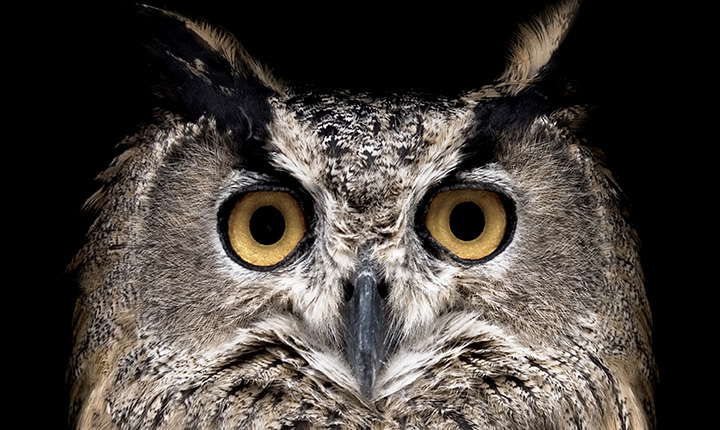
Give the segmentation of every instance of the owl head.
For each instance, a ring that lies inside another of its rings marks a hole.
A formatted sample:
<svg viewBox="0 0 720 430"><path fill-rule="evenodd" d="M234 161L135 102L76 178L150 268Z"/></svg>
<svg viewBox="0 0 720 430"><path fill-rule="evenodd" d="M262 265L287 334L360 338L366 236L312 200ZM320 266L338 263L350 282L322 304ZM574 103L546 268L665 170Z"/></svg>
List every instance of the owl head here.
<svg viewBox="0 0 720 430"><path fill-rule="evenodd" d="M411 92L386 94L320 89L283 82L252 58L233 37L204 22L150 7L138 8L149 59L162 81L155 118L121 143L122 152L100 176L101 188L86 204L97 216L73 265L81 291L75 314L75 345L69 369L72 423L75 428L160 429L191 428L313 429L486 428L510 429L545 428L642 429L654 426L651 325L638 256L638 244L616 184L597 153L577 136L586 111L566 98L570 89L555 73L554 60L578 10L575 1L562 1L520 28L505 72L495 81L454 96Z"/></svg>

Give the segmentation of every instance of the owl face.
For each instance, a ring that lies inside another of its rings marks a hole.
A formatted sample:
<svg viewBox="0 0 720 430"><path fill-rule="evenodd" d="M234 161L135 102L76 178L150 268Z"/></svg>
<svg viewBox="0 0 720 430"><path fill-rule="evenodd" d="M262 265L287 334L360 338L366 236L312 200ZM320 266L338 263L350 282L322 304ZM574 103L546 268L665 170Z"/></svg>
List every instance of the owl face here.
<svg viewBox="0 0 720 430"><path fill-rule="evenodd" d="M148 50L167 82L172 107L125 143L125 151L101 177L105 185L88 203L98 216L75 263L82 292L75 315L76 344L70 369L73 390L72 419L77 428L465 428L646 428L652 426L652 357L649 347L649 323L635 241L610 178L593 153L574 136L583 112L550 97L559 92L544 84L547 65L570 23L575 6L566 4L539 18L540 30L521 34L512 62L498 84L454 98L421 94L382 95L298 88L279 83L228 37L172 13L144 8L141 13L154 29Z"/></svg>
<svg viewBox="0 0 720 430"><path fill-rule="evenodd" d="M491 173L467 167L469 175L461 176L458 168L464 146L472 133L472 109L443 100L422 101L415 98L375 99L365 95L336 94L298 97L273 103L276 116L284 118L271 126L273 138L263 150L262 160L255 160L264 173L254 184L241 188L228 200L218 229L227 255L238 263L245 283L259 276L285 288L279 295L304 326L303 332L315 333L330 351L357 347L355 336L370 337L369 350L356 353L373 355L373 372L361 378L362 389L369 395L376 373L397 343L412 333L418 333L448 309L459 304L457 288L446 288L464 271L492 259L510 240L514 226L512 199ZM368 286L358 279L372 279ZM368 327L355 326L366 320Z"/></svg>

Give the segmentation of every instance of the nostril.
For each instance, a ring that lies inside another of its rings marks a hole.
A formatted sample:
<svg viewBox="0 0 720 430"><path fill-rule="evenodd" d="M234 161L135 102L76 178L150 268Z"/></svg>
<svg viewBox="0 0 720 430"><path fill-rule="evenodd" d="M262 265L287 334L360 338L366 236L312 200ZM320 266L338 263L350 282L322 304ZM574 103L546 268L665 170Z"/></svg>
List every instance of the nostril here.
<svg viewBox="0 0 720 430"><path fill-rule="evenodd" d="M349 302L352 298L354 293L354 286L352 282L345 282L344 289L344 296L345 302Z"/></svg>
<svg viewBox="0 0 720 430"><path fill-rule="evenodd" d="M389 289L386 282L380 282L377 286L377 290L379 295L383 300L387 299L389 293Z"/></svg>

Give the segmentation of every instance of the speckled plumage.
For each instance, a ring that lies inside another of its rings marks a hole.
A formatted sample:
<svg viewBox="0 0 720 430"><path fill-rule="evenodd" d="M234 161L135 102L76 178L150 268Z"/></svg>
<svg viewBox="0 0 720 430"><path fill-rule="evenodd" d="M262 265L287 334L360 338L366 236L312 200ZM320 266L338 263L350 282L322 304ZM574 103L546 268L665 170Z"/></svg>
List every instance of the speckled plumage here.
<svg viewBox="0 0 720 430"><path fill-rule="evenodd" d="M422 94L375 95L296 88L272 78L229 37L172 13L142 8L155 31L148 48L167 80L165 91L178 108L158 112L157 120L123 142L124 151L100 177L103 186L87 204L98 215L74 264L81 290L75 316L75 345L69 371L71 386L71 422L76 429L548 429L654 429L651 323L638 256L638 241L626 217L617 186L597 155L574 135L585 112L548 97L557 93L544 85L546 66L571 23L576 5L567 1L524 28L507 71L497 83L455 98ZM282 190L297 199L307 221L306 235L281 263L260 269L233 255L224 236L226 203L249 190ZM429 235L423 224L429 201L442 190L481 188L501 195L509 217L503 244L492 255L473 261L459 258ZM351 331L358 319L347 316L364 275L369 279L380 316L371 331L382 334L374 369L359 371Z"/></svg>

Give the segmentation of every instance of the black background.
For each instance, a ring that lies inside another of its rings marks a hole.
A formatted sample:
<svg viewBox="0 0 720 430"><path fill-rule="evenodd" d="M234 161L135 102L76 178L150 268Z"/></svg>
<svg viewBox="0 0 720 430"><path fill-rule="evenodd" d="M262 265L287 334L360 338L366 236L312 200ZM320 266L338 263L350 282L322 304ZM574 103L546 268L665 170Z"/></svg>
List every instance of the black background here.
<svg viewBox="0 0 720 430"><path fill-rule="evenodd" d="M5 287L20 297L9 307L8 342L23 354L8 354L11 382L17 388L15 400L25 408L31 428L64 428L67 404L64 375L71 342L72 281L63 271L80 245L89 220L79 208L97 186L93 179L114 157L114 145L147 117L151 104L147 83L147 72L134 39L132 22L122 1L92 3L66 3L8 14L29 30L13 35L7 68L12 70L14 79L6 79L6 93L20 95L9 124L19 133L6 138L6 176L8 232L13 247L7 273L22 274ZM687 152L703 139L688 133L688 125L696 121L684 96L693 85L688 67L687 25L675 5L587 1L569 39L574 72L586 86L588 101L596 106L591 132L592 144L604 148L612 168L632 204L631 212L644 245L643 256L649 296L655 321L655 349L660 370L657 405L659 429L673 428L682 417L687 426L701 415L695 412L687 381L698 382L700 369L682 364L710 351L693 346L689 333L703 330L688 319L703 293L697 289L714 283L700 280L700 262L690 253L700 219L688 213L701 205L681 192L694 173ZM337 3L285 6L272 3L250 6L238 1L158 1L149 3L207 19L235 34L248 51L288 81L308 81L325 85L377 89L410 87L445 92L472 89L491 82L503 69L507 44L519 21L542 8L542 1L407 4Z"/></svg>

